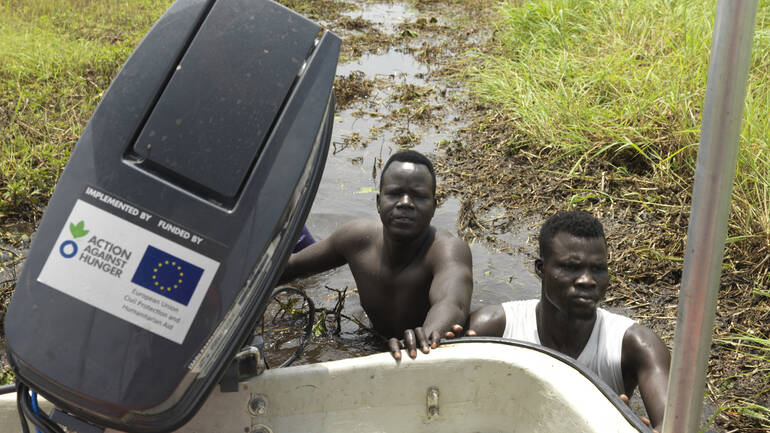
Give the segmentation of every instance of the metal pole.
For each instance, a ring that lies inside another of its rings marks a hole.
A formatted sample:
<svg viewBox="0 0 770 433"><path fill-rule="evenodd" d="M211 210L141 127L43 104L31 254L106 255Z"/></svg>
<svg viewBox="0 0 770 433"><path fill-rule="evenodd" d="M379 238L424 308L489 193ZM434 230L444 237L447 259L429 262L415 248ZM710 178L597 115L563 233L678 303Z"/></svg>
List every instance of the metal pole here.
<svg viewBox="0 0 770 433"><path fill-rule="evenodd" d="M700 144L698 153L684 266L679 302L679 307L667 401L662 431L666 433L694 433L700 428L707 362L709 357L727 226L746 89L755 19L758 0L718 0L708 74Z"/></svg>

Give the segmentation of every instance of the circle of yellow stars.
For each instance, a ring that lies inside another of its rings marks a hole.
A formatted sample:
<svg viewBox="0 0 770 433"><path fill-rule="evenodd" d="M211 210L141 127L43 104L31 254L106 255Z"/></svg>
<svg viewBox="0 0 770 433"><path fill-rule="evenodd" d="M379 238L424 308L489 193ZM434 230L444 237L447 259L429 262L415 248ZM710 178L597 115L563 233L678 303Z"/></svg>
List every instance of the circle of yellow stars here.
<svg viewBox="0 0 770 433"><path fill-rule="evenodd" d="M182 268L174 261L164 260L166 261L160 262L153 268L153 272L152 279L155 280L154 284L160 291L166 290L170 291L173 289L177 289L180 284L182 284L184 275L181 270ZM177 280L174 284L170 285L160 285L157 279L157 274L164 265L168 267L173 271L174 269L178 272L178 276Z"/></svg>

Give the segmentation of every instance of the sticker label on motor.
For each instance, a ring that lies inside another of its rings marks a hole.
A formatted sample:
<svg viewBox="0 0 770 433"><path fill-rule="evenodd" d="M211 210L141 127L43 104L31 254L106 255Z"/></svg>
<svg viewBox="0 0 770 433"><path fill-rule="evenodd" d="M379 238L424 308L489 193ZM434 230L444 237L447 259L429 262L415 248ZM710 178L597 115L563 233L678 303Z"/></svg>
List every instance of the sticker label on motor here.
<svg viewBox="0 0 770 433"><path fill-rule="evenodd" d="M78 199L38 278L43 283L95 307L179 344L183 341L219 266L219 262L88 203Z"/></svg>

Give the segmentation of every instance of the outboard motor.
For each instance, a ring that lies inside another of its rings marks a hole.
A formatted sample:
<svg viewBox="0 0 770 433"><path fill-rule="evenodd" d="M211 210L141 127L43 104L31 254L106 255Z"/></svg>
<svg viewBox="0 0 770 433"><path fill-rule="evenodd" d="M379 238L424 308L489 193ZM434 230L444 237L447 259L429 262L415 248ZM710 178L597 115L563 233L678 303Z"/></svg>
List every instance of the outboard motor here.
<svg viewBox="0 0 770 433"><path fill-rule="evenodd" d="M114 79L80 138L44 214L5 317L8 356L19 381L70 414L100 426L132 432L168 431L179 427L193 416L253 331L299 235L320 181L331 137L334 106L332 87L340 45L340 38L281 5L268 0L177 0L151 29Z"/></svg>

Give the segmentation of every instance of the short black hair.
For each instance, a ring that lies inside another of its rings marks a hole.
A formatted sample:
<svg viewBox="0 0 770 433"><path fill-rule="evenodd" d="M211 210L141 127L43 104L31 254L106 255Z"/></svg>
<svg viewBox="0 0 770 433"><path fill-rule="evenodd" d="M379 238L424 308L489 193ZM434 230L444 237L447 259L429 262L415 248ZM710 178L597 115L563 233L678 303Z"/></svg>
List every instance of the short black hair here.
<svg viewBox="0 0 770 433"><path fill-rule="evenodd" d="M567 211L554 214L545 222L541 228L539 236L539 247L541 259L545 259L551 252L551 241L558 233L563 232L576 237L587 238L601 238L606 243L606 239L603 227L600 221L592 215L583 211Z"/></svg>
<svg viewBox="0 0 770 433"><path fill-rule="evenodd" d="M386 171L392 162L409 162L426 166L430 173L432 180L432 187L433 195L435 198L436 190L436 177L434 168L432 162L426 156L419 152L410 149L397 152L391 155L381 172L380 178L379 189L382 190L383 179Z"/></svg>

